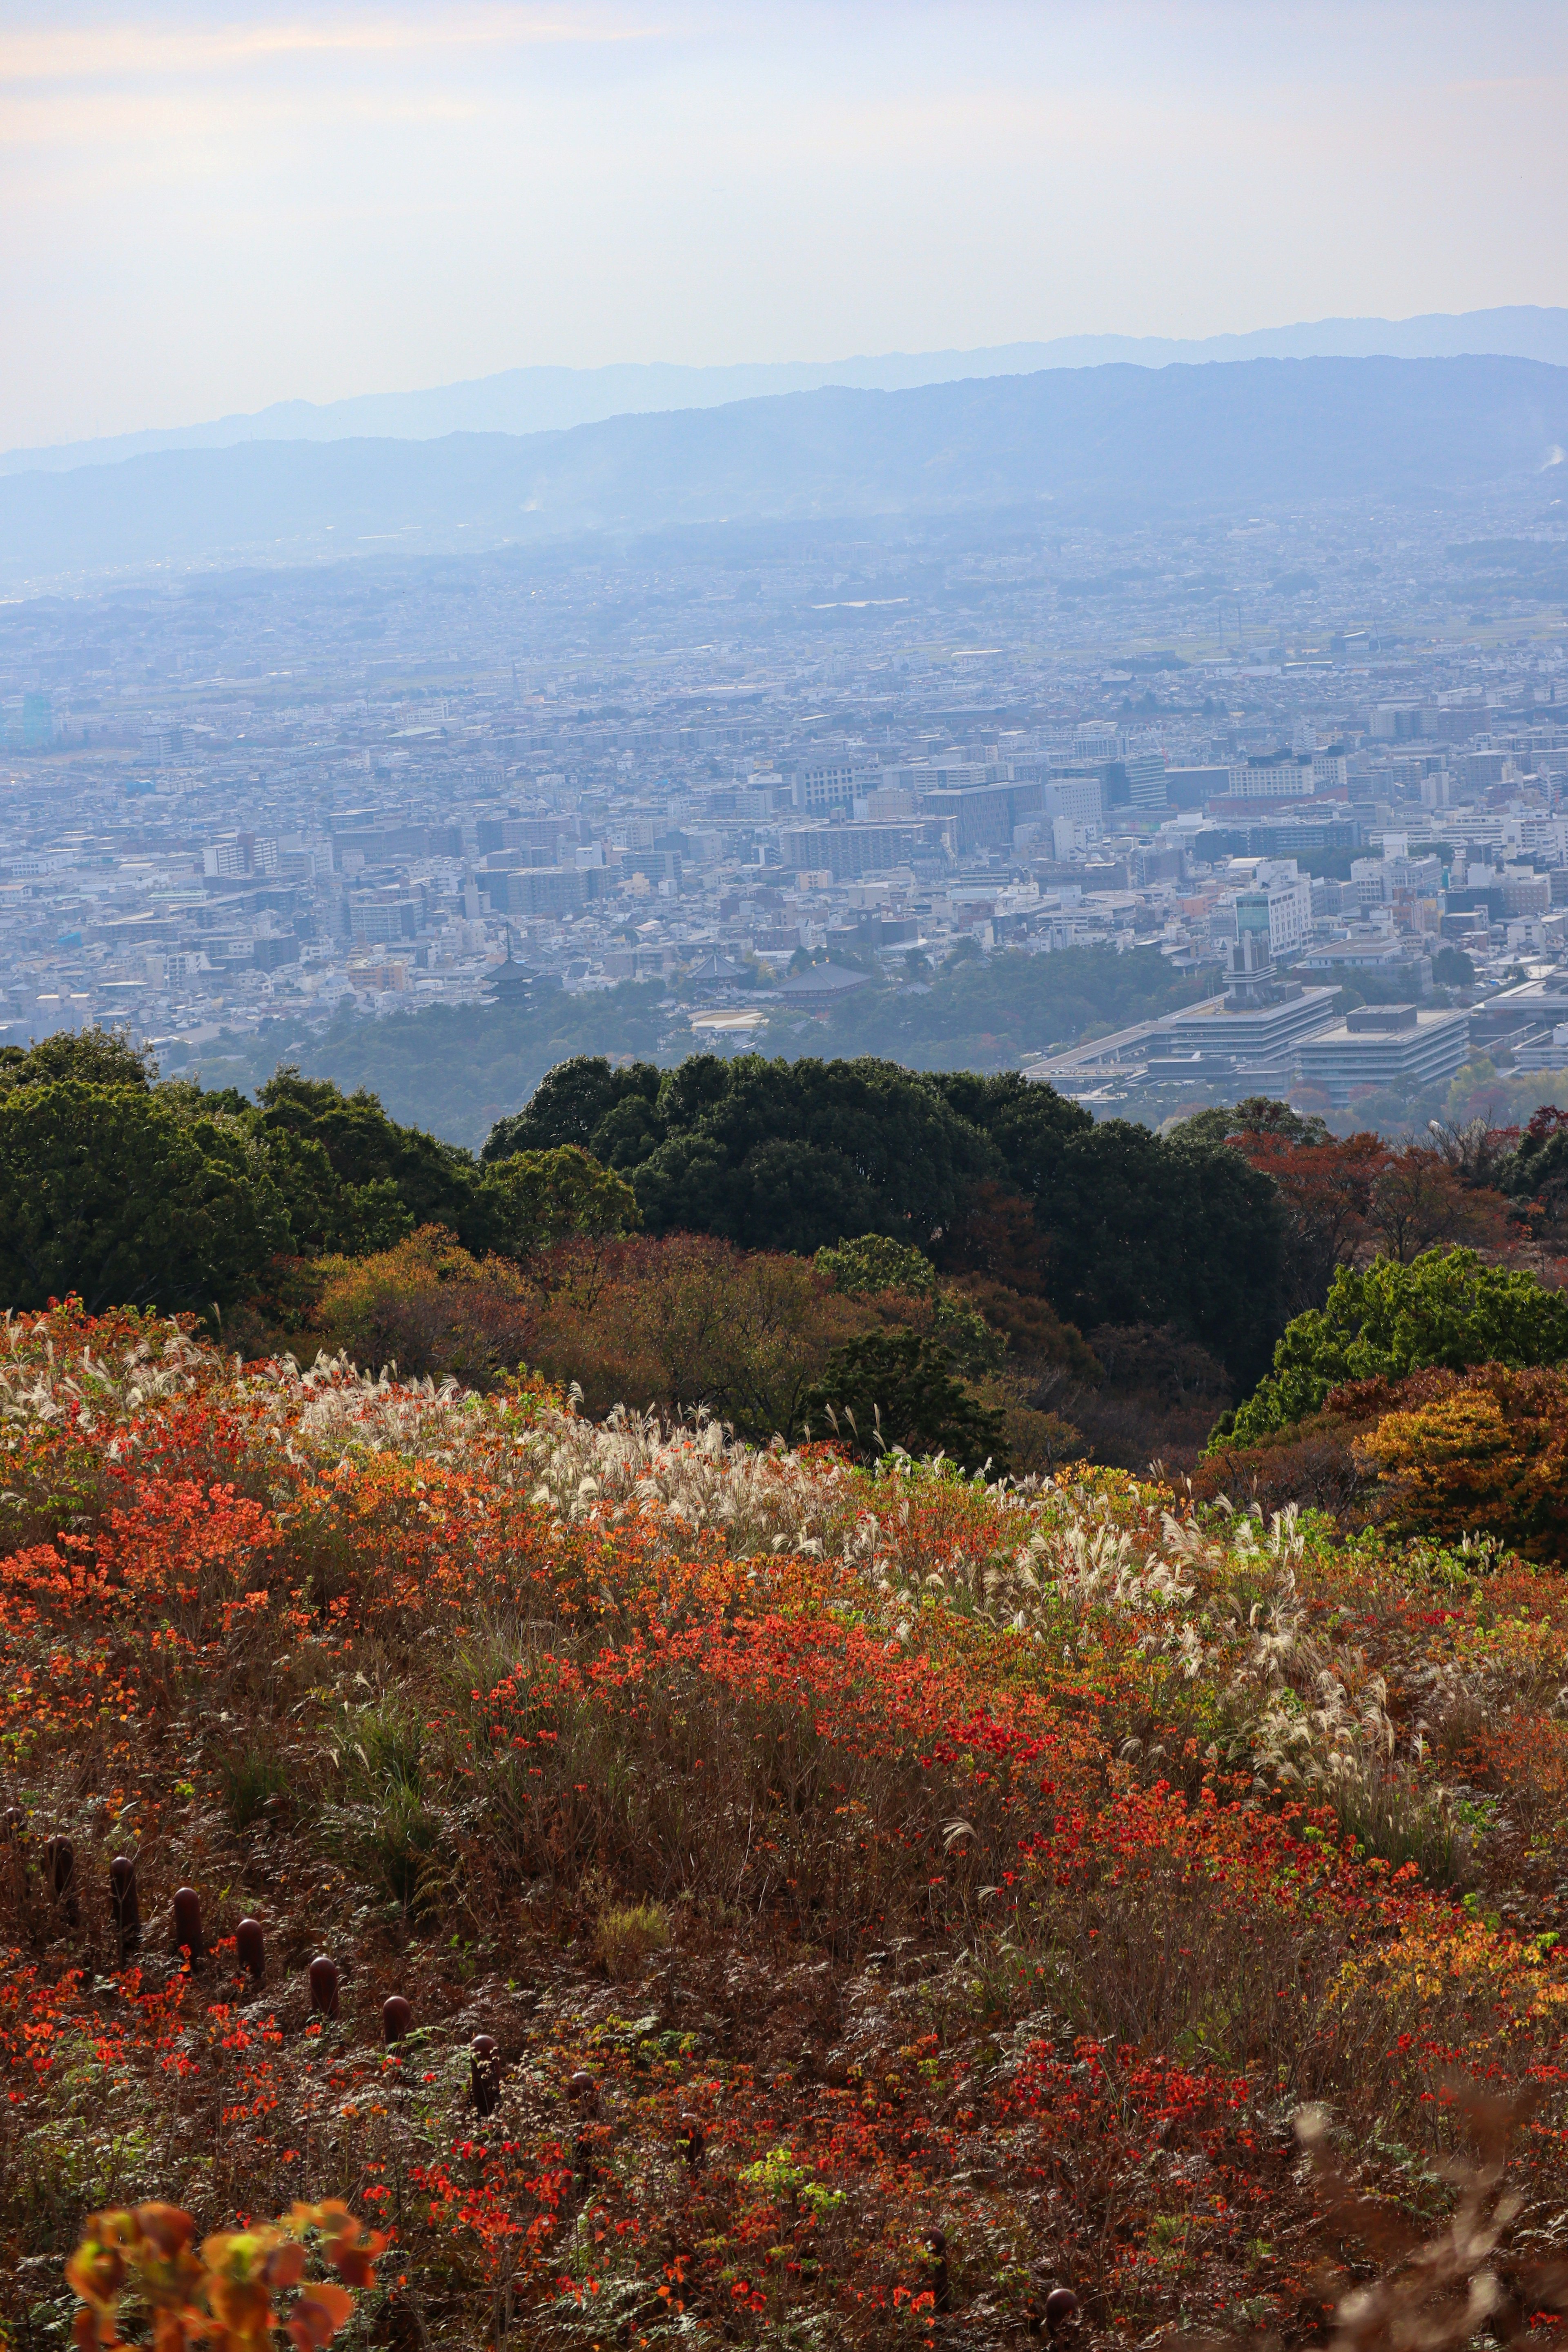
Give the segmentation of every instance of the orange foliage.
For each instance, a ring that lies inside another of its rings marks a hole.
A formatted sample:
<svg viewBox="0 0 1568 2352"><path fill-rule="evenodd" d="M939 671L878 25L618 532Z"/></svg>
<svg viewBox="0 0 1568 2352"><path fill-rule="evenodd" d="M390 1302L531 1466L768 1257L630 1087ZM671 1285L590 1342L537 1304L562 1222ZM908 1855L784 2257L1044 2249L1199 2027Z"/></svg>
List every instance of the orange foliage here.
<svg viewBox="0 0 1568 2352"><path fill-rule="evenodd" d="M259 2228L215 2233L195 2247L195 2223L190 2214L173 2205L153 2203L95 2214L88 2221L81 2244L67 2266L67 2279L80 2301L74 2331L79 2352L110 2352L123 2343L119 2327L121 2300L128 2291L153 2315L155 2352L184 2352L204 2343L217 2352L265 2352L275 2326L283 2326L300 2352L321 2352L355 2308L348 2287L374 2286L374 2259L388 2242L384 2234L366 2231L340 2200L296 2204L289 2214ZM314 2237L344 2284L306 2278L308 2243Z"/></svg>
<svg viewBox="0 0 1568 2352"><path fill-rule="evenodd" d="M1447 1540L1485 1531L1529 1559L1560 1561L1568 1557L1568 1377L1554 1368L1518 1370L1488 1364L1463 1374L1428 1372L1409 1382L1387 1384L1391 1391L1412 1390L1401 1407L1385 1411L1354 1446L1358 1460L1378 1480L1377 1499L1383 1516L1402 1530Z"/></svg>
<svg viewBox="0 0 1568 2352"><path fill-rule="evenodd" d="M930 2339L939 2300L999 2342L1038 2336L1051 2285L1069 2286L1097 2338L1222 2324L1243 2303L1283 2342L1313 2340L1322 2316L1310 2202L1279 2118L1298 2099L1337 2103L1384 2195L1408 2194L1411 2149L1447 2152L1452 2075L1526 2076L1556 2098L1568 1971L1552 1951L1563 1746L1533 1736L1556 1704L1568 1586L1515 1561L1473 1578L1464 1560L1331 1542L1321 1520L1265 1529L1111 1472L1020 1490L921 1470L859 1472L827 1447L752 1454L711 1428L598 1427L521 1382L475 1396L232 1359L151 1318L88 1318L71 1305L0 1328L5 1535L0 1558L0 2273L76 2244L89 2196L58 2156L127 2116L115 2159L188 2203L98 2215L72 2263L81 2352L109 2352L135 2287L166 2351L259 2352L275 2323L321 2352L381 2247L328 2189L384 2223L410 2288L368 2331L395 2344L432 2317L446 2345L822 2340L881 2352ZM1471 1775L1540 1841L1470 1852L1430 1759L1471 1744ZM639 1989L605 1981L603 1927L628 1902L660 1909ZM1553 2115L1523 2152L1533 2211L1568 2203L1568 2150ZM110 1857L133 1864L146 1933L134 1952L112 1940ZM189 1885L205 1901L205 1955L173 1948L170 1897ZM240 1969L239 1914L266 1921L264 1973ZM331 1955L342 2010L312 2011L311 1955ZM1487 1391L1517 1437L1531 1388ZM413 2011L407 2038L384 2041L386 1996ZM307 2284L304 2246L318 2239L332 2277ZM584 1318L614 1296L615 1244ZM1423 1387L1418 1414L1467 1389Z"/></svg>

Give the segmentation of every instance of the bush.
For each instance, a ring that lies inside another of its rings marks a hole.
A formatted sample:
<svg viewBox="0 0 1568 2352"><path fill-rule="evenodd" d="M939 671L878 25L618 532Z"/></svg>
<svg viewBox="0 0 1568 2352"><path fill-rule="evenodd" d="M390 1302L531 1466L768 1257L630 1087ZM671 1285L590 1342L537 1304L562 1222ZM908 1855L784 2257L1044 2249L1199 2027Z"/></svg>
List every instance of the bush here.
<svg viewBox="0 0 1568 2352"><path fill-rule="evenodd" d="M440 1226L426 1226L389 1250L358 1260L322 1260L313 1271L319 1285L310 1325L321 1344L374 1372L395 1364L404 1379L454 1378L481 1389L523 1360L533 1295L513 1264L499 1256L477 1259Z"/></svg>
<svg viewBox="0 0 1568 2352"><path fill-rule="evenodd" d="M952 1353L939 1340L907 1330L870 1335L833 1351L822 1379L806 1392L804 1413L821 1431L825 1423L864 1460L874 1460L885 1451L899 1447L915 1456L943 1454L971 1472L989 1463L998 1472L1007 1468L1002 1412L984 1404L958 1379Z"/></svg>
<svg viewBox="0 0 1568 2352"><path fill-rule="evenodd" d="M1274 1369L1235 1412L1222 1416L1212 1441L1247 1444L1318 1412L1332 1390L1349 1381L1400 1377L1427 1365L1456 1370L1490 1361L1519 1369L1568 1359L1568 1295L1548 1290L1530 1274L1484 1265L1470 1249L1425 1252L1408 1265L1379 1258L1363 1273L1343 1265L1337 1270L1325 1307L1293 1319L1275 1349Z"/></svg>
<svg viewBox="0 0 1568 2352"><path fill-rule="evenodd" d="M1492 1362L1464 1374L1428 1375L1423 1390L1381 1417L1354 1447L1360 1464L1377 1477L1377 1512L1395 1531L1446 1542L1484 1531L1529 1559L1562 1563L1568 1555L1568 1381L1561 1370L1542 1368L1521 1370Z"/></svg>
<svg viewBox="0 0 1568 2352"><path fill-rule="evenodd" d="M1357 1508L1367 1481L1352 1450L1353 1426L1341 1416L1327 1411L1246 1444L1226 1441L1212 1442L1191 1473L1194 1499L1210 1503L1223 1495L1237 1505L1257 1505L1266 1516L1293 1505L1327 1511L1344 1520L1360 1514Z"/></svg>
<svg viewBox="0 0 1568 2352"><path fill-rule="evenodd" d="M679 1412L704 1407L760 1444L798 1433L806 1391L826 1368L832 1348L883 1320L876 1306L841 1294L809 1261L776 1253L746 1253L711 1237L682 1234L600 1245L562 1244L533 1260L530 1269L536 1286L526 1337L529 1361L550 1380L580 1387L584 1410L600 1416L616 1403Z"/></svg>
<svg viewBox="0 0 1568 2352"><path fill-rule="evenodd" d="M1099 1326L1088 1335L1095 1370L1094 1385L1072 1391L1061 1406L1080 1427L1093 1459L1141 1473L1158 1461L1168 1474L1192 1466L1211 1430L1217 1412L1230 1402L1234 1392L1223 1364L1177 1327L1137 1324Z"/></svg>
<svg viewBox="0 0 1568 2352"><path fill-rule="evenodd" d="M632 1981L641 1975L653 1954L668 1949L671 1938L668 1916L663 1906L651 1900L636 1905L611 1907L601 1915L595 1937L594 1953L612 1979L618 1982Z"/></svg>

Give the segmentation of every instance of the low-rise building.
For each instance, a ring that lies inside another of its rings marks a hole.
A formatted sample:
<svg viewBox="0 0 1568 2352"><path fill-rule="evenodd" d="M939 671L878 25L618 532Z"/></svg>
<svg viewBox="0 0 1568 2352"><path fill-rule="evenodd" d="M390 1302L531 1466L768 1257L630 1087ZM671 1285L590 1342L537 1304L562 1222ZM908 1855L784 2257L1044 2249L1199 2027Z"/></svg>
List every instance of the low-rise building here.
<svg viewBox="0 0 1568 2352"><path fill-rule="evenodd" d="M1334 1108L1348 1106L1353 1093L1367 1087L1433 1086L1451 1076L1466 1060L1469 1041L1469 1018L1463 1010L1423 1011L1412 1004L1364 1006L1298 1044L1295 1062L1301 1082L1323 1087Z"/></svg>

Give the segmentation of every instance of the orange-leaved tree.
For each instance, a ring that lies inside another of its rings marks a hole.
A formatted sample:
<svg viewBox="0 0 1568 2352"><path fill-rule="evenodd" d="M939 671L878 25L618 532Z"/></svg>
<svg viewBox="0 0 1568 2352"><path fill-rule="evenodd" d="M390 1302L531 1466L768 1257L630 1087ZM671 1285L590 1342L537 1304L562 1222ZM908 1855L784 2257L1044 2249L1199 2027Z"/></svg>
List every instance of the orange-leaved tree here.
<svg viewBox="0 0 1568 2352"><path fill-rule="evenodd" d="M1364 1131L1343 1139L1300 1140L1285 1133L1246 1129L1226 1139L1257 1169L1273 1181L1283 1197L1287 1217L1285 1271L1288 1306L1292 1313L1322 1306L1337 1265L1353 1261L1367 1234L1376 1190L1394 1157L1377 1134Z"/></svg>
<svg viewBox="0 0 1568 2352"><path fill-rule="evenodd" d="M1377 1479L1373 1507L1399 1531L1447 1540L1484 1531L1530 1559L1568 1560L1568 1378L1559 1367L1514 1369L1490 1362L1462 1374L1430 1370L1394 1385L1390 1409L1353 1445L1358 1464ZM1415 1392L1403 1406L1394 1402L1401 1386Z"/></svg>

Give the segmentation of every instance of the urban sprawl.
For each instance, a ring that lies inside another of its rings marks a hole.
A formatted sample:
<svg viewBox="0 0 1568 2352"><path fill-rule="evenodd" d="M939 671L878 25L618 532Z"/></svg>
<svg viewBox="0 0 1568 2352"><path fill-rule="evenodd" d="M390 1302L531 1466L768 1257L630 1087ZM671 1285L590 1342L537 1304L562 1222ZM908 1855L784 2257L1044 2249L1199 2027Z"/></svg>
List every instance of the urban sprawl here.
<svg viewBox="0 0 1568 2352"><path fill-rule="evenodd" d="M1152 950L1191 983L1180 1010L1091 1037L1038 1035L1019 1060L1091 1107L1294 1090L1338 1116L1377 1089L1421 1101L1483 1052L1497 1070L1559 1071L1568 1061L1568 685L1560 604L1531 597L1493 517L1322 516L1129 534L832 529L676 535L641 548L220 574L16 603L0 615L5 797L0 850L0 1026L10 1043L89 1024L118 1024L212 1082L261 1039L296 1049L350 1015L393 1022L426 1008L661 984L662 1051L812 1050L835 1008L865 989L928 991L952 961L1090 947Z"/></svg>

